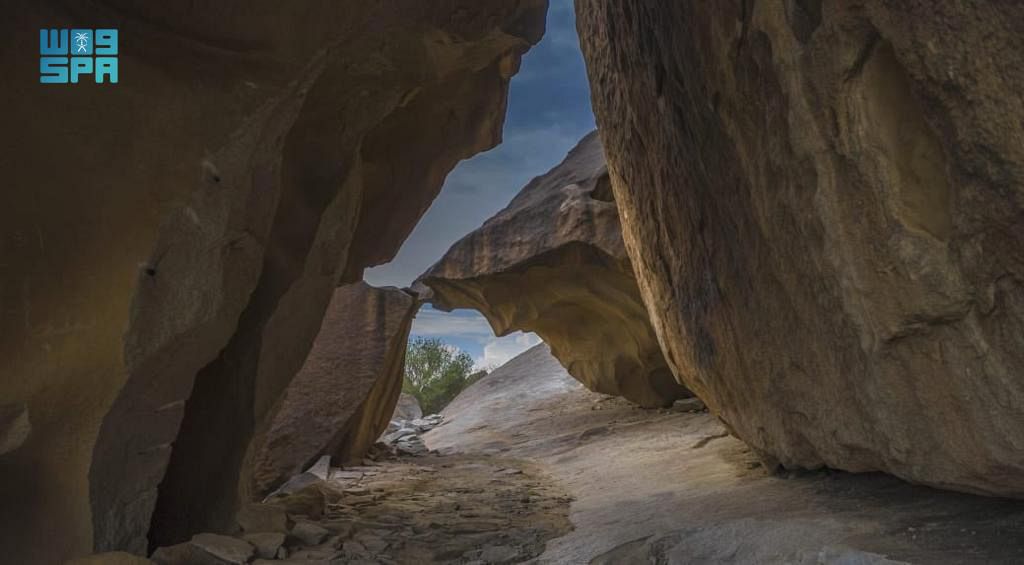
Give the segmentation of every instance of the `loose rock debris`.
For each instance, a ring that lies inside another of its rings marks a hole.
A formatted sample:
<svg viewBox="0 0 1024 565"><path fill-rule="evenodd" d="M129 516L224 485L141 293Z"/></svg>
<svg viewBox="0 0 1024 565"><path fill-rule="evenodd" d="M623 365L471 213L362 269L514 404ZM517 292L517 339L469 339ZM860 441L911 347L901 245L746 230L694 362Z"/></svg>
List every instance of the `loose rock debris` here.
<svg viewBox="0 0 1024 565"><path fill-rule="evenodd" d="M238 513L239 531L234 537L200 534L191 541L157 551L152 559L162 565L242 563L409 564L440 563L464 564L517 563L538 557L543 551L547 541L571 531L568 515L570 498L533 464L522 460L479 455L390 456L377 451L382 460L366 465L328 469L326 480L317 478L310 470L303 474L305 484L294 490L271 497L263 503L248 505Z"/></svg>

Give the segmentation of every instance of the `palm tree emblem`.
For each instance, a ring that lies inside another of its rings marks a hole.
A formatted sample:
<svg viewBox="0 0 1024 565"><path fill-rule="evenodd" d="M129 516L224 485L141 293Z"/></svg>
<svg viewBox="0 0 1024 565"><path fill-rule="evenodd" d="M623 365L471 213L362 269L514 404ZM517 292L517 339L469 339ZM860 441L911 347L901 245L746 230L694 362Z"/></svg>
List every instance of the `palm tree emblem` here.
<svg viewBox="0 0 1024 565"><path fill-rule="evenodd" d="M89 41L89 32L79 32L75 34L74 39L76 43L77 48L77 52L87 52L88 45Z"/></svg>

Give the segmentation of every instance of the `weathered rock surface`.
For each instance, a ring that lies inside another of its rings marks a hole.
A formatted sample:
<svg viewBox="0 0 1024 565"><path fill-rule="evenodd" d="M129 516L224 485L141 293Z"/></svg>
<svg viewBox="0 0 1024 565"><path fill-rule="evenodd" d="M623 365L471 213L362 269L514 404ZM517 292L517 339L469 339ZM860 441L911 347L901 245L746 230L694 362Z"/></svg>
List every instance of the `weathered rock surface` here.
<svg viewBox="0 0 1024 565"><path fill-rule="evenodd" d="M412 320L418 306L412 295L395 288L378 289L360 282L338 288L335 292L311 351L304 364L284 393L266 429L257 435L252 444L252 464L243 471L251 477L253 494L260 498L326 454L340 463L352 459L360 459L387 427L401 392L405 351Z"/></svg>
<svg viewBox="0 0 1024 565"><path fill-rule="evenodd" d="M265 533L244 534L244 539L255 548L255 553L257 558L271 559L275 558L279 554L281 547L285 544L286 535L283 533L275 533L265 532Z"/></svg>
<svg viewBox="0 0 1024 565"><path fill-rule="evenodd" d="M329 535L330 531L316 523L305 521L301 521L291 530L290 535L305 545L317 545L323 542Z"/></svg>
<svg viewBox="0 0 1024 565"><path fill-rule="evenodd" d="M227 562L207 552L201 548L189 542L182 543L158 548L152 553L151 559L158 565L229 565Z"/></svg>
<svg viewBox="0 0 1024 565"><path fill-rule="evenodd" d="M243 564L249 561L255 554L255 548L246 541L227 536L207 533L194 535L190 543L208 553L228 563Z"/></svg>
<svg viewBox="0 0 1024 565"><path fill-rule="evenodd" d="M236 515L237 524L247 533L283 533L288 531L291 526L286 507L280 505L256 503L249 503L242 506Z"/></svg>
<svg viewBox="0 0 1024 565"><path fill-rule="evenodd" d="M653 323L673 370L734 432L766 457L790 468L827 466L854 471L884 470L915 482L974 492L1024 497L1024 202L1024 65L1024 6L1015 3L878 1L692 2L577 1L578 26L627 246Z"/></svg>
<svg viewBox="0 0 1024 565"><path fill-rule="evenodd" d="M641 409L623 399L590 392L572 378L542 344L521 354L466 389L442 411L447 422L424 435L428 446L439 453L421 461L486 454L532 462L540 474L551 477L573 500L570 510L573 531L548 542L538 564L597 563L773 564L838 564L901 563L950 565L1022 562L1024 545L1024 501L985 497L916 486L880 473L856 474L832 471L769 473L749 447L730 435L712 413Z"/></svg>
<svg viewBox="0 0 1024 565"><path fill-rule="evenodd" d="M454 245L419 281L432 289L431 303L438 309L473 308L483 313L498 336L517 330L532 331L541 336L569 372L593 390L623 396L644 406L668 405L688 392L675 380L664 359L644 307L623 242L618 214L612 197L600 140L594 131L576 146L559 166L530 182L505 209Z"/></svg>
<svg viewBox="0 0 1024 565"><path fill-rule="evenodd" d="M240 465L253 429L265 418L306 357L334 289L340 281L355 281L362 268L389 258L440 188L445 173L460 159L496 145L500 137L508 80L517 70L520 55L542 35L546 1L395 0L386 3L326 0L287 5L236 0L210 5L102 0L85 9L73 2L7 2L0 30L12 45L36 46L40 27L110 26L120 29L120 84L45 85L37 81L39 62L31 49L3 50L0 61L11 79L0 91L1 166L8 188L0 192L0 399L27 404L34 431L24 446L5 455L0 491L0 543L11 563L56 562L108 548L143 553L154 507L153 543L173 543L232 522Z"/></svg>

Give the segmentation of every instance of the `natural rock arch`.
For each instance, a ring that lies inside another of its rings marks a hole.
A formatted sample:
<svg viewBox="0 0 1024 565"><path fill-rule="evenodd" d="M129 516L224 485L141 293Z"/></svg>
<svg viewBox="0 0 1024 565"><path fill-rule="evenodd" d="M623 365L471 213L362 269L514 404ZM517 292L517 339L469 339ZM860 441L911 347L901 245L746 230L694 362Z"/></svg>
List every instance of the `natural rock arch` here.
<svg viewBox="0 0 1024 565"><path fill-rule="evenodd" d="M623 242L619 217L610 189L599 133L593 131L581 140L560 165L529 182L507 207L458 242L439 261L418 279L429 290L423 296L438 309L475 308L487 318L498 336L518 329L539 334L570 373L594 391L623 396L646 407L665 406L690 393L677 382L668 367L649 321Z"/></svg>

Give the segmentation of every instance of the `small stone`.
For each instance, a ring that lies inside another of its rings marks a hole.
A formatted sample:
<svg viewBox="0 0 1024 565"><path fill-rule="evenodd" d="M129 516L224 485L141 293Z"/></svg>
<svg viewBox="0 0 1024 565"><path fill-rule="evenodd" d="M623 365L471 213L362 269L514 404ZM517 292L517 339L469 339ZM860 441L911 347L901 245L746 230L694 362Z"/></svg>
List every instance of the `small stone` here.
<svg viewBox="0 0 1024 565"><path fill-rule="evenodd" d="M355 558L368 556L367 548L357 541L351 540L344 542L342 549L346 555Z"/></svg>
<svg viewBox="0 0 1024 565"><path fill-rule="evenodd" d="M308 546L312 546L320 544L330 535L330 531L323 527L312 522L303 521L298 523L290 532L291 536L295 538L303 544Z"/></svg>
<svg viewBox="0 0 1024 565"><path fill-rule="evenodd" d="M672 410L679 412L700 412L706 409L705 403L698 398L693 397L677 400L676 400L672 406Z"/></svg>
<svg viewBox="0 0 1024 565"><path fill-rule="evenodd" d="M210 554L189 542L185 542L176 545L160 547L151 555L151 560L159 565L224 565L224 561Z"/></svg>
<svg viewBox="0 0 1024 565"><path fill-rule="evenodd" d="M256 533L246 534L243 538L255 547L257 556L262 558L271 559L275 558L285 542L286 534L277 532L271 533L267 531L262 533Z"/></svg>
<svg viewBox="0 0 1024 565"><path fill-rule="evenodd" d="M489 546L484 548L480 556L481 560L488 563L504 563L512 561L518 557L520 553L517 548L510 546Z"/></svg>
<svg viewBox="0 0 1024 565"><path fill-rule="evenodd" d="M236 515L236 520L243 530L248 533L264 533L271 532L286 533L290 526L286 509L283 505L271 504L262 504L252 503L243 506Z"/></svg>
<svg viewBox="0 0 1024 565"><path fill-rule="evenodd" d="M224 561L235 564L245 564L254 556L255 548L248 542L227 536L207 533L194 535L191 544Z"/></svg>
<svg viewBox="0 0 1024 565"><path fill-rule="evenodd" d="M346 554L330 547L317 547L313 548L301 549L292 553L289 562L296 563L307 563L311 565L315 563L321 563L325 564L333 560L344 558Z"/></svg>
<svg viewBox="0 0 1024 565"><path fill-rule="evenodd" d="M410 428L402 428L395 432L384 436L383 441L388 444L392 444L401 440L404 438L416 436L418 434L417 430Z"/></svg>

